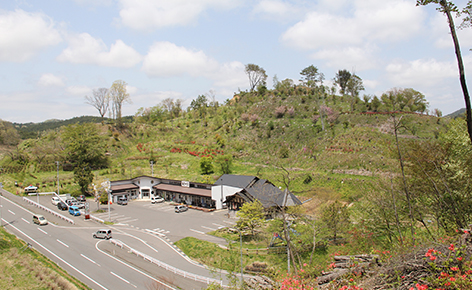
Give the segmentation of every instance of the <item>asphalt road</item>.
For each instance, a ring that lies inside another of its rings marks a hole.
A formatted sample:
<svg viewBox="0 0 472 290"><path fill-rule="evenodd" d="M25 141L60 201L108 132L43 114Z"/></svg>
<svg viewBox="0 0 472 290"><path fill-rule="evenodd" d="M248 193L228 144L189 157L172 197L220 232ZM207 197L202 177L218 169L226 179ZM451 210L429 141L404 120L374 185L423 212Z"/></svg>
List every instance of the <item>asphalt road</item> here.
<svg viewBox="0 0 472 290"><path fill-rule="evenodd" d="M50 196L39 196L39 203L75 220L76 225L72 225L25 202L17 196L4 192L9 199L2 197L0 199L2 205L1 212L2 221L5 228L30 244L35 248L93 289L173 289L175 285L182 289L200 289L206 287L206 284L193 281L160 268L105 241L93 239L91 234L99 228L112 228L113 237L140 252L169 265L192 274L210 278L222 279L226 285L227 281L223 273L214 273L185 256L174 247L172 242L186 236L193 236L221 243L225 242L204 233L235 222L227 218L224 212L207 213L194 210L176 214L171 205L164 203L154 205L144 201L134 201L125 206L111 205L110 218L117 225L107 226L91 221L85 221L83 216L77 217L70 216L67 211L62 212L50 203ZM51 222L46 226L39 226L32 223L32 212L42 214ZM99 217L108 221L108 212ZM96 204L91 204L91 210L96 209ZM37 197L31 197L32 201L37 201Z"/></svg>

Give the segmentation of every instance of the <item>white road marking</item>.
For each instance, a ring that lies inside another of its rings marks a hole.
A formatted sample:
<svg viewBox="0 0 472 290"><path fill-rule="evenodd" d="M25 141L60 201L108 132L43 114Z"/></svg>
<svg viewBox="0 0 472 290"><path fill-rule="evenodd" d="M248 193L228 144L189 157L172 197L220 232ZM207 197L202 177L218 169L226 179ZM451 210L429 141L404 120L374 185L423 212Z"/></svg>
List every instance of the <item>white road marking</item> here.
<svg viewBox="0 0 472 290"><path fill-rule="evenodd" d="M213 223L211 224L218 226L219 230L221 228L227 227L219 224Z"/></svg>
<svg viewBox="0 0 472 290"><path fill-rule="evenodd" d="M39 246L64 263L85 277L99 286L103 289L107 290L107 288L106 288L88 276L63 259L45 247L41 244L36 241L26 234L14 226L10 224L9 226L10 226L28 238L33 242L34 242ZM8 222L6 220L2 219L4 222Z"/></svg>
<svg viewBox="0 0 472 290"><path fill-rule="evenodd" d="M69 248L69 246L63 242L58 239L57 238L57 242L61 243L63 245L68 248Z"/></svg>
<svg viewBox="0 0 472 290"><path fill-rule="evenodd" d="M200 226L203 228L214 231L215 229L208 227L204 226Z"/></svg>
<svg viewBox="0 0 472 290"><path fill-rule="evenodd" d="M233 225L235 224L233 222L225 221L225 220L222 222Z"/></svg>
<svg viewBox="0 0 472 290"><path fill-rule="evenodd" d="M47 232L38 227L38 231L39 230L45 234L49 234Z"/></svg>
<svg viewBox="0 0 472 290"><path fill-rule="evenodd" d="M21 218L23 221L29 224L31 223L27 220L23 218Z"/></svg>
<svg viewBox="0 0 472 290"><path fill-rule="evenodd" d="M13 211L9 210L7 211L11 213L11 214L16 215Z"/></svg>
<svg viewBox="0 0 472 290"><path fill-rule="evenodd" d="M123 281L135 287L136 288L138 287L132 284L131 283L120 276L114 273L115 272L110 272L111 274Z"/></svg>
<svg viewBox="0 0 472 290"><path fill-rule="evenodd" d="M98 251L112 259L130 268L156 282L167 287L167 288L176 290L178 289L171 286L172 285L167 284L162 281L158 280L155 278L128 264L127 264L120 260L103 251L98 248L98 244L102 241L100 241L96 243L95 247Z"/></svg>
<svg viewBox="0 0 472 290"><path fill-rule="evenodd" d="M202 234L206 234L205 233L197 230L191 229L190 228L191 231Z"/></svg>
<svg viewBox="0 0 472 290"><path fill-rule="evenodd" d="M81 255L82 257L95 264L98 266L99 266L101 265L97 263L91 259L86 256L82 254Z"/></svg>

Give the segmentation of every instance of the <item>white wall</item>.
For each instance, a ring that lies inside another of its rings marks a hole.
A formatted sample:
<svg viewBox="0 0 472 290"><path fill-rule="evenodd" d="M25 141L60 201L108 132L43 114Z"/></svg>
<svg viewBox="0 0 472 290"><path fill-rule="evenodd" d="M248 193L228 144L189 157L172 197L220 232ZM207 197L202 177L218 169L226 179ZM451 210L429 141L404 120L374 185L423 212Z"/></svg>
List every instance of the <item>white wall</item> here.
<svg viewBox="0 0 472 290"><path fill-rule="evenodd" d="M233 187L224 185L213 185L211 189L211 199L215 201L215 205L217 210L223 208L223 203L226 199L226 197L242 190L242 188Z"/></svg>

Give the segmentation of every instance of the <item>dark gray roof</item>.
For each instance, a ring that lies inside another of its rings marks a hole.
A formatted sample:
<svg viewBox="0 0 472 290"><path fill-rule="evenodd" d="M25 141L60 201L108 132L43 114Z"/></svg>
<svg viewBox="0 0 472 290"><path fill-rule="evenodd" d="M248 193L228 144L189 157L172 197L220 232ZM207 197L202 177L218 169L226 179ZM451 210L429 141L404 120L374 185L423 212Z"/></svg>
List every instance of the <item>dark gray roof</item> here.
<svg viewBox="0 0 472 290"><path fill-rule="evenodd" d="M254 176L234 175L228 174L224 174L213 184L216 185L225 185L240 188L244 188L248 187L253 183L258 180L258 178Z"/></svg>
<svg viewBox="0 0 472 290"><path fill-rule="evenodd" d="M301 203L296 196L289 192L287 194L287 191L283 192L277 187L268 181L263 179L256 181L252 186L241 191L243 198L247 201L251 201L255 198L261 202L264 208L267 208L277 206L282 207L287 206L300 205Z"/></svg>

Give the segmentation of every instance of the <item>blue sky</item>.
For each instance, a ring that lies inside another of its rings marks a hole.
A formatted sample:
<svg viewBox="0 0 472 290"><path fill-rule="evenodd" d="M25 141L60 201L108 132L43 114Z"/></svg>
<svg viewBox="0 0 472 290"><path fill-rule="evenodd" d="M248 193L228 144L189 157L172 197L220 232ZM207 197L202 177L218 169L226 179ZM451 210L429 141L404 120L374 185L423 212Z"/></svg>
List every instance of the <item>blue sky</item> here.
<svg viewBox="0 0 472 290"><path fill-rule="evenodd" d="M272 78L300 80L300 70L313 64L325 75L325 85L331 85L336 72L341 69L347 69L363 78L365 89L361 94L379 95L392 88L412 88L423 93L430 104L430 109L439 108L445 115L464 107L453 46L445 16L435 10L435 4L417 7L414 0L206 0L9 0L0 2L0 119L13 122L40 122L49 119L65 119L85 115L98 115L97 110L85 103L85 95L91 95L93 89L110 86L116 79L127 82L132 104L124 104L123 115L134 115L139 108L155 106L166 98L182 99L185 107L199 95L212 91L220 103L232 97L235 92L249 89L249 83L243 67L249 63L257 64L266 70L268 76L268 87L272 89ZM467 75L472 78L472 28L458 31ZM466 0L456 1L458 7L464 7Z"/></svg>

